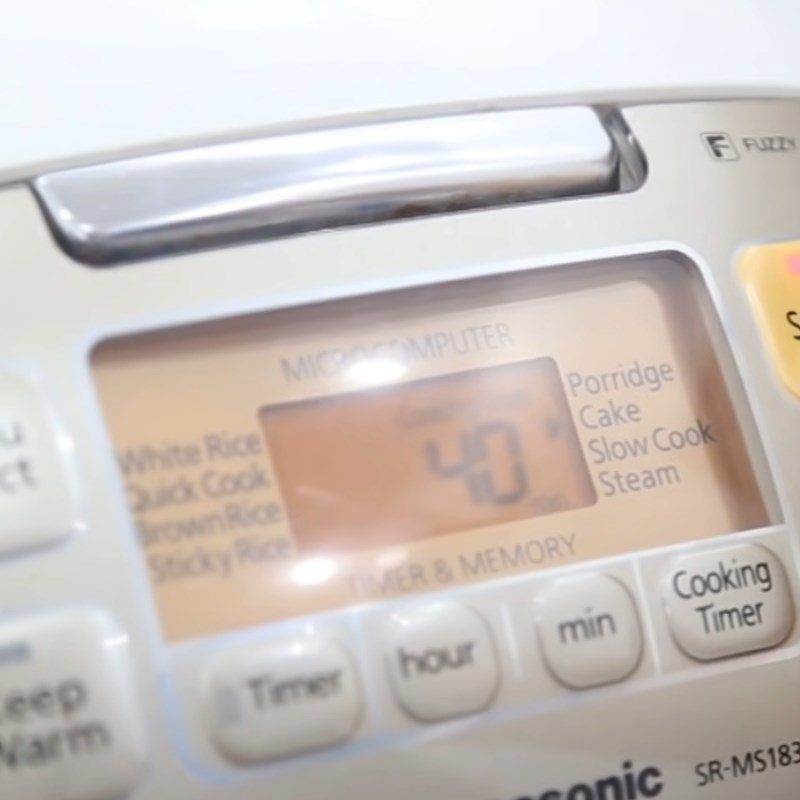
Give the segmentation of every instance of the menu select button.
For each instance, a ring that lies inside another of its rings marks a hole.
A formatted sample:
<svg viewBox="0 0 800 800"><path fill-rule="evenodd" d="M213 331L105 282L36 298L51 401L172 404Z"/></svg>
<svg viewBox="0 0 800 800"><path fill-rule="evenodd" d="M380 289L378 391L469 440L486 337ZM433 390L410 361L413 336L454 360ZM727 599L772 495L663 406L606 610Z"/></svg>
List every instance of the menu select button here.
<svg viewBox="0 0 800 800"><path fill-rule="evenodd" d="M38 382L21 373L0 371L0 554L51 544L65 537L74 528L77 516L72 480L72 464L69 457L70 444L56 422L49 402Z"/></svg>
<svg viewBox="0 0 800 800"><path fill-rule="evenodd" d="M776 646L788 636L794 621L793 605L784 569L775 554L760 545L745 544L721 548L698 554L687 554L672 560L662 579L662 589L670 626L678 644L690 655L703 661Z"/></svg>

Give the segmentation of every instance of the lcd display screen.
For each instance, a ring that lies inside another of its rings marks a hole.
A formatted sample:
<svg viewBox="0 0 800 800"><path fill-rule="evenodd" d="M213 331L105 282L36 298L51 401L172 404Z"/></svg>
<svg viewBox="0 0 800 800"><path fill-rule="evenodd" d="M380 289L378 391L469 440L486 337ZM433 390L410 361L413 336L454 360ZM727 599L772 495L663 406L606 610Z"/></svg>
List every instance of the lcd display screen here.
<svg viewBox="0 0 800 800"><path fill-rule="evenodd" d="M344 551L398 543L588 506L596 497L554 360L543 358L397 385L393 387L264 408L259 414L274 463L297 548L304 552ZM383 362L376 361L372 367L380 371Z"/></svg>

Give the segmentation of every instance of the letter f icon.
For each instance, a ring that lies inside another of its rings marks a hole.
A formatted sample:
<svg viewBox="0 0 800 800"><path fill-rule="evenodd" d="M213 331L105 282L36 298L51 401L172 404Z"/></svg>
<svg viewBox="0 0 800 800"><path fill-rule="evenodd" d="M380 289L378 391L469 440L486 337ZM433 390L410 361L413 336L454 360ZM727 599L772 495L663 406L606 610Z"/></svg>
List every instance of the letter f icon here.
<svg viewBox="0 0 800 800"><path fill-rule="evenodd" d="M739 155L730 137L727 133L703 133L701 135L708 151L713 159L727 161L738 160Z"/></svg>

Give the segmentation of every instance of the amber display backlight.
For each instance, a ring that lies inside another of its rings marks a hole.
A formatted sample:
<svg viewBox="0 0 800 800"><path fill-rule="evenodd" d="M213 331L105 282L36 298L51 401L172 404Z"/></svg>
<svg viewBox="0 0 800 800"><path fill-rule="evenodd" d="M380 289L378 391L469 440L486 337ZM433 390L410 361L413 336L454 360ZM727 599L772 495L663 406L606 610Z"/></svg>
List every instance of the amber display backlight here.
<svg viewBox="0 0 800 800"><path fill-rule="evenodd" d="M546 358L415 381L388 389L361 392L262 409L261 418L298 551L303 552L340 552L394 544L589 506L596 498L555 363Z"/></svg>
<svg viewBox="0 0 800 800"><path fill-rule="evenodd" d="M178 641L366 602L482 582L583 560L620 555L764 526L774 518L770 487L760 484L752 465L760 450L703 285L692 265L677 256L651 256L490 277L275 311L108 340L95 347L91 361L166 639Z"/></svg>

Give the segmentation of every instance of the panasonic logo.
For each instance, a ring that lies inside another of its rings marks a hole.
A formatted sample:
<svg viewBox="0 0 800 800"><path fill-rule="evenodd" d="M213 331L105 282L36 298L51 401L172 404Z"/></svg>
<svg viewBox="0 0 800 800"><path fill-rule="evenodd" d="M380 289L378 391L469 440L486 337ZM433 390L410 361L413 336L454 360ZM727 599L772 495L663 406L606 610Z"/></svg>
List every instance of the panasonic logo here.
<svg viewBox="0 0 800 800"><path fill-rule="evenodd" d="M513 800L644 800L661 795L664 787L661 770L654 766L646 766L640 769L635 769L632 761L624 761L620 773L601 778L591 782L583 782L561 789L548 789L539 794L519 796Z"/></svg>

